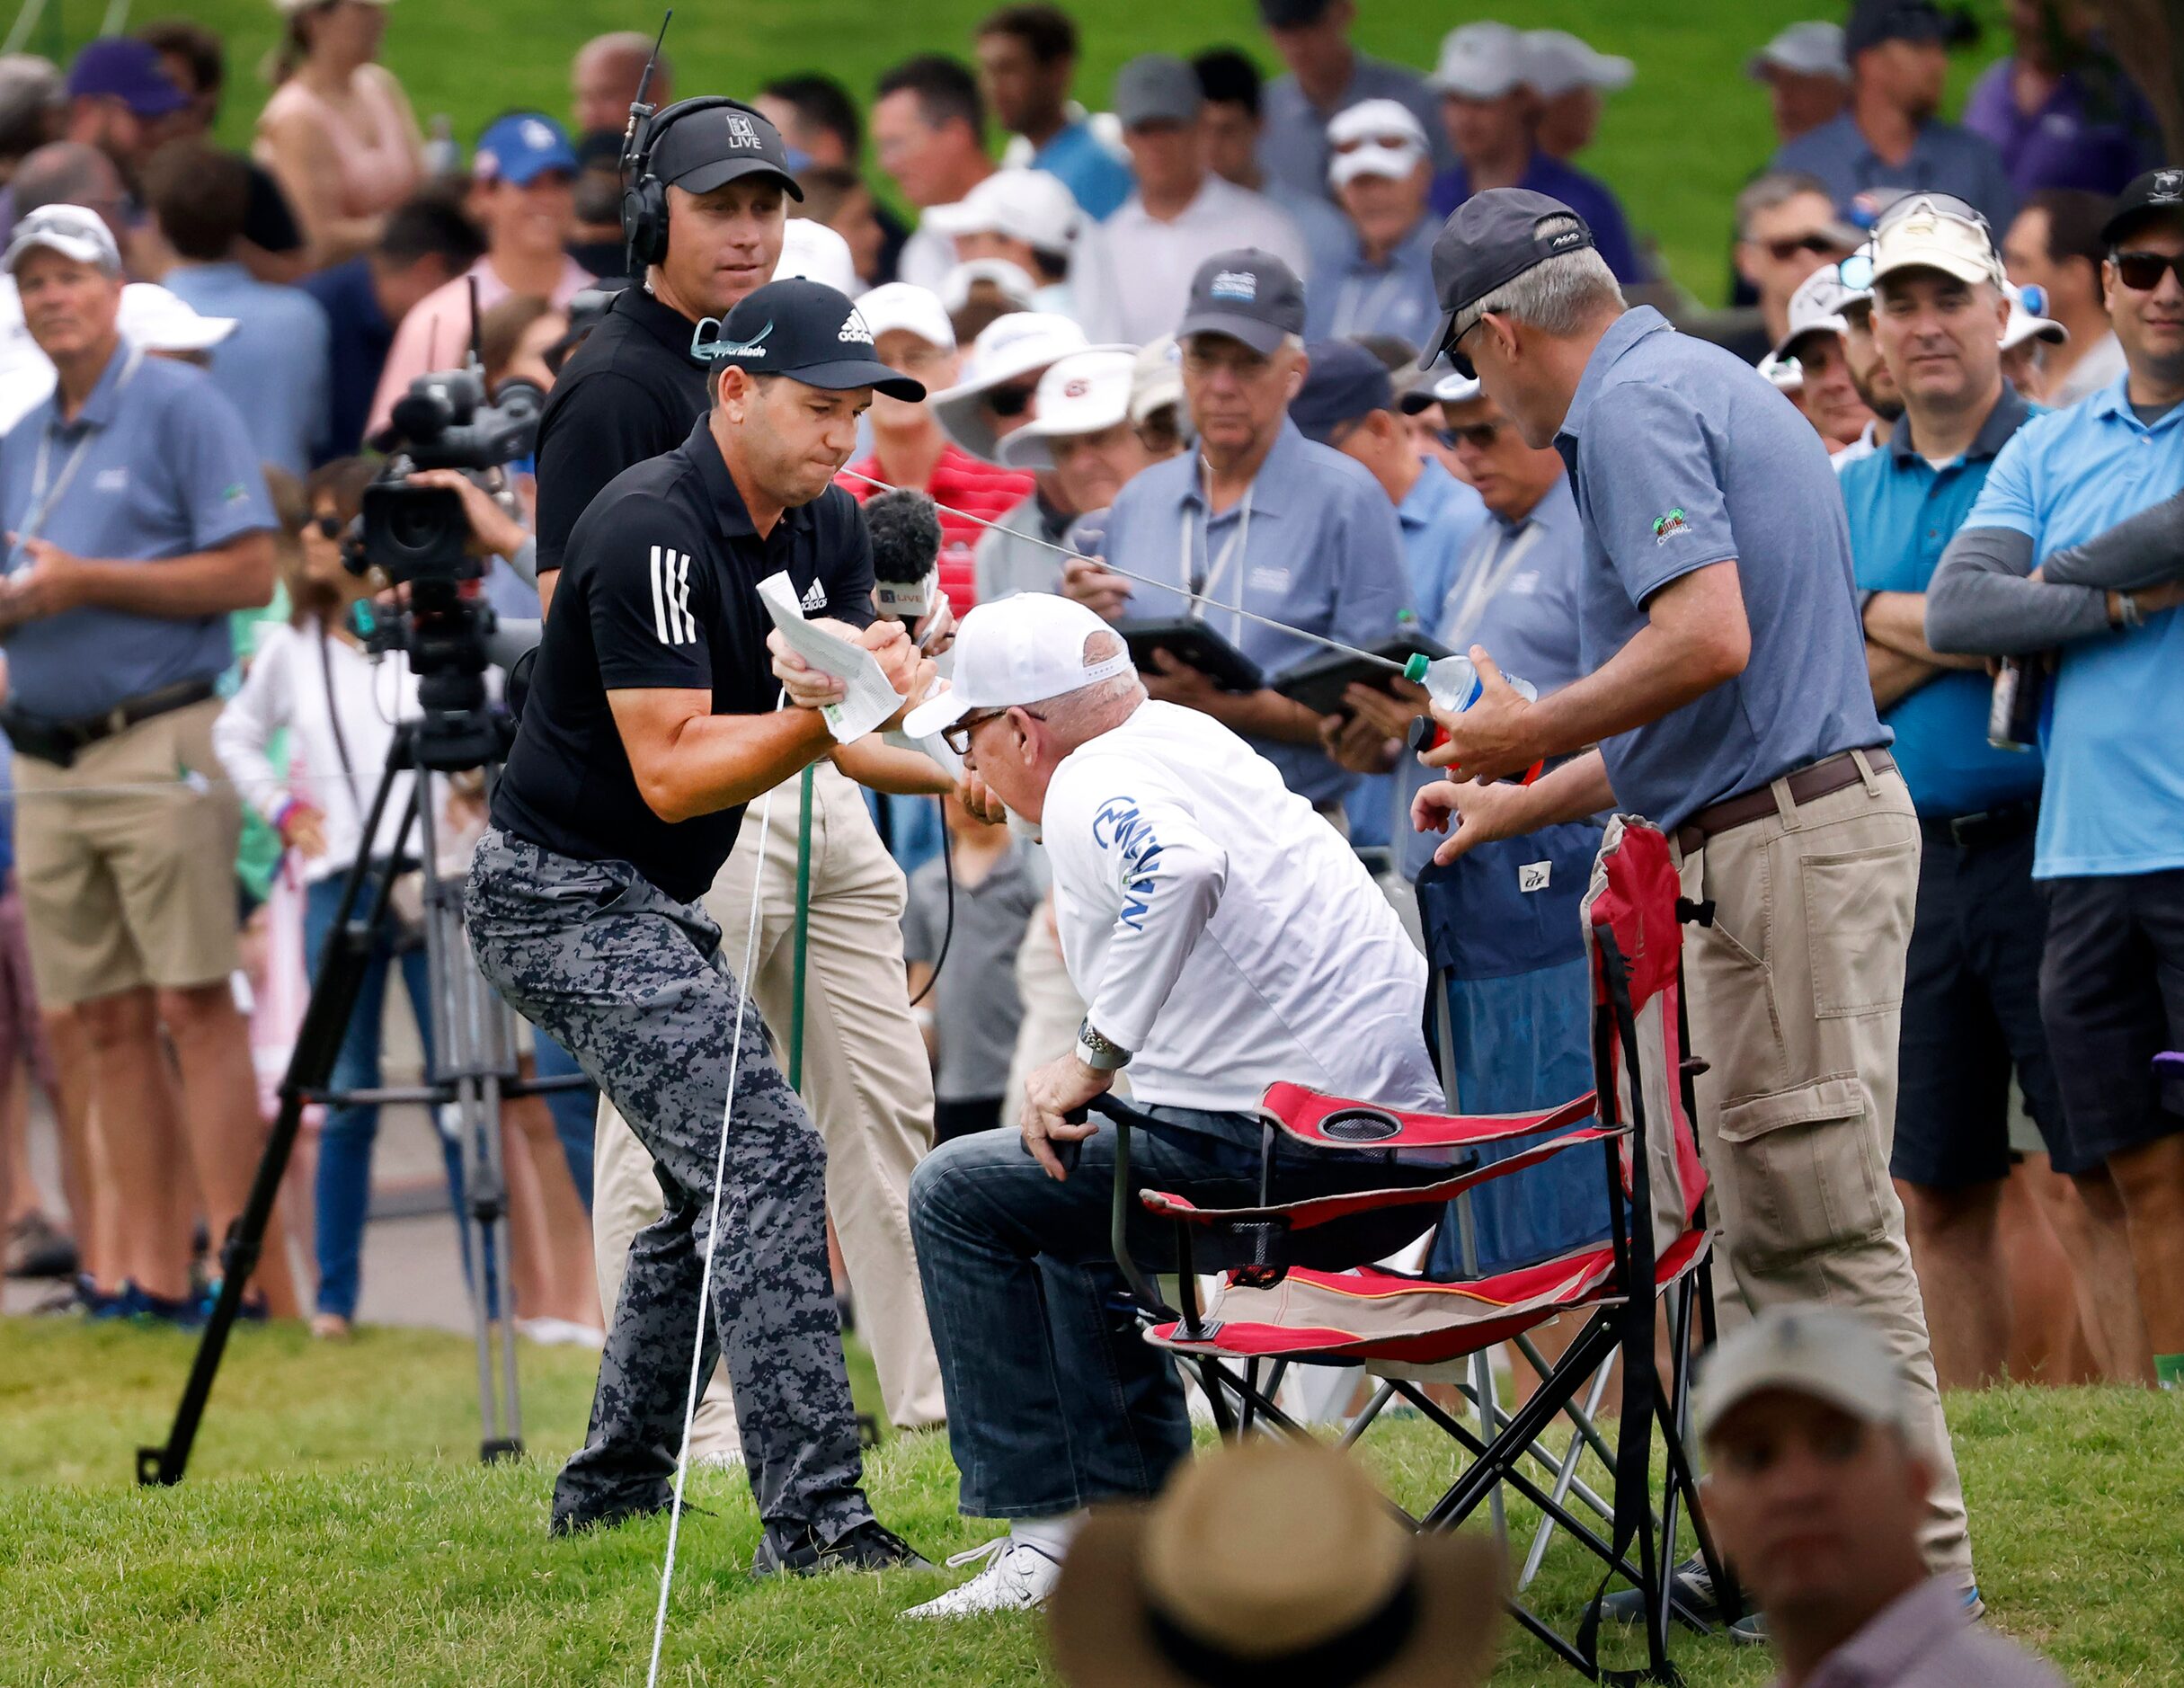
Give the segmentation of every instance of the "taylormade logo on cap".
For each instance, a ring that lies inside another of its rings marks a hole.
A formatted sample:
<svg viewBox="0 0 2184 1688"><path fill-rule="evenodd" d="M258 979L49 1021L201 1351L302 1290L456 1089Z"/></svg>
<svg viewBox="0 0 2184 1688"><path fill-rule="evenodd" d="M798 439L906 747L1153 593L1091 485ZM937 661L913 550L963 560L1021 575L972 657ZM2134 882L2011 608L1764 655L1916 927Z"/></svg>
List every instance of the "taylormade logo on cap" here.
<svg viewBox="0 0 2184 1688"><path fill-rule="evenodd" d="M859 312L853 307L838 333L838 340L846 342L858 342L868 346L873 344L873 336Z"/></svg>
<svg viewBox="0 0 2184 1688"><path fill-rule="evenodd" d="M1257 289L1257 277L1249 271L1222 271L1213 278L1208 288L1209 297L1248 303L1256 299Z"/></svg>
<svg viewBox="0 0 2184 1688"><path fill-rule="evenodd" d="M743 358L761 359L768 355L762 343L773 332L775 324L770 321L759 333L747 341L737 342L717 338L699 348L700 354L717 359Z"/></svg>

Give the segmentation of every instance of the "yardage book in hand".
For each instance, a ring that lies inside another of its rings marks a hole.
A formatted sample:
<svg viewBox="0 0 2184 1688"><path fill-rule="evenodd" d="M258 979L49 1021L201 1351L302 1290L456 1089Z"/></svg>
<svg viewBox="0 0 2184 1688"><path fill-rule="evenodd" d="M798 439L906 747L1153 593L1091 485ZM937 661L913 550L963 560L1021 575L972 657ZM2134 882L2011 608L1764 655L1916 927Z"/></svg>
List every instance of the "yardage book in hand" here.
<svg viewBox="0 0 2184 1688"><path fill-rule="evenodd" d="M821 706L821 714L837 741L847 743L874 731L901 709L904 700L893 689L874 654L861 645L805 620L795 588L786 573L777 573L758 583L759 596L791 648L812 668L844 680L848 693L842 701Z"/></svg>

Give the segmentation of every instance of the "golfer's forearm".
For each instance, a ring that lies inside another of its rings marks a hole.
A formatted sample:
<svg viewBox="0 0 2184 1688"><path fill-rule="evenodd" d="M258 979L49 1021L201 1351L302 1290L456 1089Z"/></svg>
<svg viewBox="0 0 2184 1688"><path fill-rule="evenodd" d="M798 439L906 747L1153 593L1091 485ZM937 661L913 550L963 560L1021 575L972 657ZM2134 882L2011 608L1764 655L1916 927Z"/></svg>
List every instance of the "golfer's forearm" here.
<svg viewBox="0 0 2184 1688"><path fill-rule="evenodd" d="M639 788L648 805L664 821L679 822L747 804L789 778L827 751L835 742L822 717L815 711L790 708L762 715L705 715L688 720L660 755L643 756L632 751L631 760Z"/></svg>

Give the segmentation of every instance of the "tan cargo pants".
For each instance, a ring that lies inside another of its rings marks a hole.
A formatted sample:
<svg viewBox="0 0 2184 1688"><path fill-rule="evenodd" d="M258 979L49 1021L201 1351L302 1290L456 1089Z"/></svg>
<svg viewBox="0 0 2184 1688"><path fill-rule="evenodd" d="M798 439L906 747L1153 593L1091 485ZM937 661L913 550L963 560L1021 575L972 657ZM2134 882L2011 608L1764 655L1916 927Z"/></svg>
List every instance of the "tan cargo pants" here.
<svg viewBox="0 0 2184 1688"><path fill-rule="evenodd" d="M1775 781L1776 814L1718 833L1680 858L1684 895L1715 902L1713 927L1687 926L1685 970L1692 1053L1710 1064L1696 1085L1700 1144L1735 1288L1753 1310L1788 1302L1816 1302L1855 1310L1878 1325L1910 1377L1912 1444L1937 1474L1921 1542L1931 1571L1968 1586L1974 1579L1965 1506L1938 1391L1923 1308L1888 1169L1895 1109L1901 1005L1922 845L1913 804L1900 775L1874 772L1860 757L1861 781L1800 805Z"/></svg>
<svg viewBox="0 0 2184 1688"><path fill-rule="evenodd" d="M940 1376L928 1330L906 1212L909 1175L931 1145L933 1095L924 1045L908 1007L901 935L905 879L880 841L859 789L827 762L815 772L802 1093L826 1146L828 1204L857 1300L859 1328L873 1352L890 1421L905 1429L934 1425L946 1418ZM766 1021L786 1067L793 998L799 780L791 779L775 791L767 834L756 966L742 979L764 797L751 804L734 850L703 903L721 926L724 957ZM609 1102L601 1098L595 1147L593 1233L601 1306L616 1306L632 1239L662 1212L650 1156ZM741 1447L725 1375L715 1371L692 1425L693 1458L734 1456Z"/></svg>

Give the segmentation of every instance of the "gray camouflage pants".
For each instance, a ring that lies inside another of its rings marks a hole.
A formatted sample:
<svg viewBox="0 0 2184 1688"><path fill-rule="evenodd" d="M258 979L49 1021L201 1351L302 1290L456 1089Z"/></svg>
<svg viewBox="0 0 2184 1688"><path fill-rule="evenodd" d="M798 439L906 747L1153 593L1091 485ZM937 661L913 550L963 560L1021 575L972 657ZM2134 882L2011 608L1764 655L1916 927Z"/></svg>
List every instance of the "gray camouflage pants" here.
<svg viewBox="0 0 2184 1688"><path fill-rule="evenodd" d="M578 861L492 829L480 840L466 893L466 927L483 974L516 1010L564 1044L621 1112L653 1158L665 1203L661 1219L635 1236L600 1367L587 1443L559 1474L552 1512L556 1530L615 1519L667 1506L686 1397L740 991L721 952L721 930L701 908L672 900L625 863ZM701 1377L724 1356L760 1516L830 1541L872 1515L861 1488L861 1457L828 1267L824 1217L824 1152L815 1128L771 1057L759 1014L743 1015Z"/></svg>

